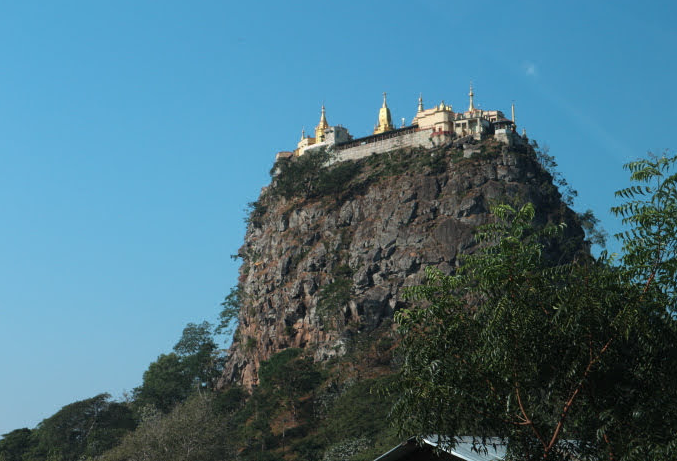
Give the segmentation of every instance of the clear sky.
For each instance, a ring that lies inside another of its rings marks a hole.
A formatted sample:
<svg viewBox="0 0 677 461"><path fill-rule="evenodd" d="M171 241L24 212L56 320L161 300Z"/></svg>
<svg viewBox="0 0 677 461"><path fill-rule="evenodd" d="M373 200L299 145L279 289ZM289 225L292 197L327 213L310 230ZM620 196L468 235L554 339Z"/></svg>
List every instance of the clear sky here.
<svg viewBox="0 0 677 461"><path fill-rule="evenodd" d="M221 301L237 280L237 264L228 257L237 252L244 234L243 209L268 181L275 152L294 148L303 126L310 131L319 121L320 105L325 102L329 124L344 124L356 137L370 133L385 90L394 120L413 118L420 91L427 106L442 101L465 110L470 79L480 108L508 111L515 101L518 128L549 147L565 177L578 192L577 210L592 208L610 233L619 229L607 210L614 204L613 191L627 184L621 165L647 152L675 148L677 4L673 1L400 1L156 1L26 0L1 4L0 14L0 435L18 427L32 427L70 402L108 391L116 397L140 384L143 371L161 353L170 351L187 322L215 321Z"/></svg>

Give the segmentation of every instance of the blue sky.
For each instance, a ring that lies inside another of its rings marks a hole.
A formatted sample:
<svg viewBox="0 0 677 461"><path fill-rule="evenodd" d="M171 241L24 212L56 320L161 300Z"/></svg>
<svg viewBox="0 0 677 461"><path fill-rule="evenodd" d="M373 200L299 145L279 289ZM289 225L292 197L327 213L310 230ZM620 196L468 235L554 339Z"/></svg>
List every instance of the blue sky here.
<svg viewBox="0 0 677 461"><path fill-rule="evenodd" d="M444 102L465 109L470 79L474 82L476 101L482 108L508 111L515 100L518 126L551 151L565 177L579 193L576 209L593 209L610 233L620 229L607 210L614 204L613 191L627 184L622 164L648 152L677 148L674 129L677 7L673 1L627 2L568 1L462 2L454 0L305 2L147 1L39 1L5 2L0 8L0 302L0 435L18 427L32 427L66 404L104 392L118 396L140 384L143 371L159 354L170 350L187 322L215 321L223 297L236 282L238 265L228 256L237 252L244 234L243 209L266 184L276 151L293 149L303 127L313 129L324 101L329 123L346 125L355 137L368 134L376 120L382 92L386 90L394 120L412 119L420 91L426 104Z"/></svg>

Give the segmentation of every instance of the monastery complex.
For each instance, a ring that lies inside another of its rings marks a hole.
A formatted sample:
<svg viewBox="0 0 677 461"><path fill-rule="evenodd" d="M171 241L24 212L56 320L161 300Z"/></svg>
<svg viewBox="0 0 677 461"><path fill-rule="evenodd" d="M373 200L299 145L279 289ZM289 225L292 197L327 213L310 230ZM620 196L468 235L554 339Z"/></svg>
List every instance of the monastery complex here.
<svg viewBox="0 0 677 461"><path fill-rule="evenodd" d="M500 110L485 110L475 107L473 89L471 84L469 94L469 106L466 112L454 112L451 105L446 105L443 100L439 105L424 110L422 97L419 97L417 112L409 126L405 126L404 119L401 127L397 128L393 125L390 110L387 105L386 94L383 94L383 103L378 114L378 121L372 135L355 139L351 136L346 128L340 125L330 126L327 121L325 107L322 105L320 121L315 130L314 137L307 136L304 130L294 152L286 151L277 153L277 159L303 155L322 148L335 153L337 157L336 161L354 160L374 154L381 153L404 147L421 147L430 148L449 144L454 138L464 138L482 140L491 137L510 146L525 143L526 135L520 136L516 133L515 114L515 105L511 107L511 119L506 118Z"/></svg>

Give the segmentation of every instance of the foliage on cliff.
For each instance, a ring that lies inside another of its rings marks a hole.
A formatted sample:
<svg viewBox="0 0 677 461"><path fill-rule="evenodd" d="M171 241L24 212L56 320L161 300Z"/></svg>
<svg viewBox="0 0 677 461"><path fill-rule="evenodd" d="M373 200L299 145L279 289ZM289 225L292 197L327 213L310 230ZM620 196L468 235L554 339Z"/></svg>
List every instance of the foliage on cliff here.
<svg viewBox="0 0 677 461"><path fill-rule="evenodd" d="M334 162L336 156L321 149L306 155L289 159L280 159L270 171L273 178L269 194L274 197L314 199L324 197L346 198L353 194L363 191L366 186L378 180L400 174L421 172L438 173L445 170L448 151L419 148L405 148L381 155L375 155L359 161ZM486 152L490 155L496 152L494 148ZM454 154L458 157L459 153L455 150Z"/></svg>

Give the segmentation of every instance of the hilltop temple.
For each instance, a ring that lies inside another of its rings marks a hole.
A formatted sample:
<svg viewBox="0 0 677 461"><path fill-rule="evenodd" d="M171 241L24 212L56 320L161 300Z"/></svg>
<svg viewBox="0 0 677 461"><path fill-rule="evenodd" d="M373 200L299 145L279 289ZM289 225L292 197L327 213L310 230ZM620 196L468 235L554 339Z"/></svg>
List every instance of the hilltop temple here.
<svg viewBox="0 0 677 461"><path fill-rule="evenodd" d="M337 161L353 160L403 147L423 147L430 148L448 144L455 138L471 138L475 140L482 140L492 136L498 141L511 146L524 143L526 136L520 136L516 133L515 114L515 105L511 107L511 119L506 118L500 110L485 110L475 107L473 88L471 84L469 94L469 108L463 112L454 112L452 106L442 102L438 105L428 109L424 109L422 97L419 95L417 111L410 125L405 127L404 120L401 127L397 128L393 125L390 110L387 104L386 93L383 94L383 102L378 114L378 121L372 135L355 139L351 136L346 128L340 125L330 126L327 121L325 106L321 108L320 122L315 129L315 137L307 136L304 129L295 151L278 152L277 158L288 158L294 156L300 156L318 149L324 148L337 154Z"/></svg>

